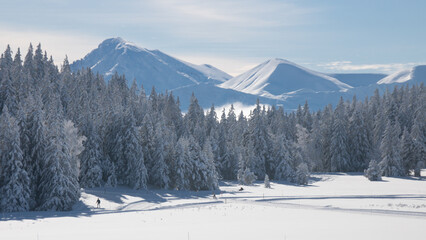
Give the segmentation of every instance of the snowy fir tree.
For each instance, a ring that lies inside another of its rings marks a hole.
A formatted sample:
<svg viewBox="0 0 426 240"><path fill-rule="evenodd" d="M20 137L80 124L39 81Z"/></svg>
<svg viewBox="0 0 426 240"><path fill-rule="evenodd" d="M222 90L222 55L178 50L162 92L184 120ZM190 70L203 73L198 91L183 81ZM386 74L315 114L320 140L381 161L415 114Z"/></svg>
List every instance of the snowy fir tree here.
<svg viewBox="0 0 426 240"><path fill-rule="evenodd" d="M349 171L351 167L350 164L350 156L348 150L348 143L347 122L347 118L345 112L345 108L343 98L340 98L339 104L337 105L333 119L333 130L331 135L330 152L330 161L331 171Z"/></svg>
<svg viewBox="0 0 426 240"><path fill-rule="evenodd" d="M307 185L309 181L310 173L308 167L309 166L305 163L300 163L297 167L296 169L295 178L294 182L301 185Z"/></svg>
<svg viewBox="0 0 426 240"><path fill-rule="evenodd" d="M126 113L126 118L124 130L124 134L122 138L122 149L120 149L122 152L122 161L119 162L124 162L124 165L120 165L126 169L121 178L126 180L124 182L131 186L135 189L139 189L146 188L147 179L148 177L146 168L144 162L144 158L142 149L135 124L134 116L130 113Z"/></svg>
<svg viewBox="0 0 426 240"><path fill-rule="evenodd" d="M391 120L388 120L386 126L380 148L381 153L381 157L380 166L382 170L384 175L389 177L401 176L405 175L403 164L401 156L400 145L400 140L399 138L400 130L398 122L395 122L393 125Z"/></svg>
<svg viewBox="0 0 426 240"><path fill-rule="evenodd" d="M2 114L0 117L0 141L1 145L0 150L0 162L1 166L0 177L0 210L4 212L28 211L30 207L30 180L23 166L23 153L20 146L20 141L19 128L16 119L9 114L7 105L5 105L3 109Z"/></svg>
<svg viewBox="0 0 426 240"><path fill-rule="evenodd" d="M167 156L166 145L165 126L163 122L159 121L156 125L153 141L153 149L152 154L153 164L150 170L150 175L149 175L151 183L161 188L169 188L170 183L169 172L169 167L166 162Z"/></svg>
<svg viewBox="0 0 426 240"><path fill-rule="evenodd" d="M369 166L364 172L365 177L366 177L371 181L381 181L382 179L382 170L380 166L379 165L378 161L375 160L371 160L369 164Z"/></svg>
<svg viewBox="0 0 426 240"><path fill-rule="evenodd" d="M267 174L265 175L264 184L265 188L271 188L269 177Z"/></svg>
<svg viewBox="0 0 426 240"><path fill-rule="evenodd" d="M238 180L240 184L245 185L252 185L255 180L257 179L257 176L248 168L247 168L240 172L239 172L238 176Z"/></svg>
<svg viewBox="0 0 426 240"><path fill-rule="evenodd" d="M74 204L78 201L80 194L80 187L78 181L78 176L74 168L73 157L69 149L70 146L66 146L65 123L60 115L53 112L54 107L52 106L50 111L50 117L48 120L50 130L47 136L47 143L45 151L44 160L42 163L40 184L39 188L40 194L40 203L39 210L70 210Z"/></svg>
<svg viewBox="0 0 426 240"><path fill-rule="evenodd" d="M103 156L101 147L100 146L100 139L97 130L93 124L94 123L88 123L89 125L87 128L86 136L87 136L83 143L84 149L80 155L80 175L79 173L80 185L83 187L98 187L102 186L102 156Z"/></svg>
<svg viewBox="0 0 426 240"><path fill-rule="evenodd" d="M412 144L413 144L412 148L413 158L411 162L414 167L414 174L417 178L421 176L421 169L426 166L426 125L424 120L426 115L424 108L421 108L418 113L418 115L415 119L412 129L411 136L413 141ZM425 104L424 102L421 104Z"/></svg>

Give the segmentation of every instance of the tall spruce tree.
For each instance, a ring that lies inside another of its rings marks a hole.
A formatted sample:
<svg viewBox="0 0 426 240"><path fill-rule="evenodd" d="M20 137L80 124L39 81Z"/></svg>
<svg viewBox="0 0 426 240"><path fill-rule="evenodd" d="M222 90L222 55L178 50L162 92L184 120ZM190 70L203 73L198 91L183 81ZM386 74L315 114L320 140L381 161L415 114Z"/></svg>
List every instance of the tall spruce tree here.
<svg viewBox="0 0 426 240"><path fill-rule="evenodd" d="M404 176L405 173L401 156L400 147L400 142L399 138L400 130L398 122L394 122L392 125L392 120L389 119L387 122L382 141L380 146L381 156L381 160L379 164L382 170L384 175L389 177Z"/></svg>
<svg viewBox="0 0 426 240"><path fill-rule="evenodd" d="M0 210L4 212L9 212L28 211L30 208L30 180L23 166L23 153L21 149L20 142L19 126L16 119L10 115L7 106L5 106L0 117L0 141L1 145L0 150L0 162L1 166L0 171Z"/></svg>

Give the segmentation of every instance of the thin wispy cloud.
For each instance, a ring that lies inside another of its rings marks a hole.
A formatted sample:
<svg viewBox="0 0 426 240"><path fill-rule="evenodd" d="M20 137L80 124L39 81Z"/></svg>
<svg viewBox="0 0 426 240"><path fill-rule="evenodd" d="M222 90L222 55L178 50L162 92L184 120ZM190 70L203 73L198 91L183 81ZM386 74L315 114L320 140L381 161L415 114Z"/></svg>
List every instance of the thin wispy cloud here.
<svg viewBox="0 0 426 240"><path fill-rule="evenodd" d="M379 64L355 64L350 61L335 61L331 62L322 64L318 64L319 67L329 70L340 72L340 71L347 72L374 72L391 73L405 69L407 69L419 65L426 64L426 62L406 63L401 63Z"/></svg>
<svg viewBox="0 0 426 240"><path fill-rule="evenodd" d="M181 17L177 21L185 20L190 21L213 22L217 24L223 23L230 24L237 24L248 27L263 27L290 26L299 25L308 23L311 19L310 15L319 9L303 7L284 1L274 2L276 1L261 1L247 0L243 1L239 0L233 1L215 0L217 1L208 0L204 1L184 0L165 0L161 1L154 1L158 11L165 13L172 17ZM192 22L195 24L198 22Z"/></svg>
<svg viewBox="0 0 426 240"><path fill-rule="evenodd" d="M162 1L145 1L140 4L141 9L148 7L155 11L146 13L148 18L152 21L161 22L160 30L166 30L175 37L179 38L190 39L201 41L205 44L214 43L238 43L242 44L253 39L258 39L261 34L263 38L270 39L274 37L279 30L283 28L307 24L315 22L313 13L319 10L312 8L302 7L292 3L269 1L255 1L251 0L245 1L226 1L220 0L218 1L168 0Z"/></svg>

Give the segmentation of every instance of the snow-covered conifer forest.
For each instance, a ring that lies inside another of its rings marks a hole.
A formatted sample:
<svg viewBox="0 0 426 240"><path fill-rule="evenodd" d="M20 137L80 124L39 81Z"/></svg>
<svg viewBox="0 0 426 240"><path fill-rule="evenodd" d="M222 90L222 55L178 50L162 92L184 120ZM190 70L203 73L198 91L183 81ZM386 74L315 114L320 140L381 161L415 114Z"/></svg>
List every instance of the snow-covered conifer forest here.
<svg viewBox="0 0 426 240"><path fill-rule="evenodd" d="M133 84L129 89L124 76L114 75L107 84L102 76L87 69L71 72L67 58L59 69L38 44L34 51L31 45L25 56L18 51L13 54L8 46L0 58L0 211L5 212L40 210L70 210L79 199L81 188L124 185L137 189L153 188L187 190L216 190L220 179L237 180L242 184L250 184L255 180L284 180L298 184L307 184L310 172L364 172L369 179L379 180L381 176L405 176L411 174L419 176L426 160L426 90L423 84L391 89L381 96L378 91L371 97L364 99L353 98L349 103L342 100L317 112L310 112L308 102L293 112L287 112L281 107L264 107L259 102L248 117L232 109L217 116L213 106L206 113L198 104L196 96L186 99L176 99L172 92L158 93L152 88L149 93ZM190 101L189 110L183 114L179 107L180 101Z"/></svg>

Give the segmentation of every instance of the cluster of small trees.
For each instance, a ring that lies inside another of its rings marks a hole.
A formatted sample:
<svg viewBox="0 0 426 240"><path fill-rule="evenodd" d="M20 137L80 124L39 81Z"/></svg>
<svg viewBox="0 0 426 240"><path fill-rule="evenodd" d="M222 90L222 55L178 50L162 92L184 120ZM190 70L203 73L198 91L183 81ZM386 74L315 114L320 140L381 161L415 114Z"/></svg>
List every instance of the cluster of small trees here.
<svg viewBox="0 0 426 240"><path fill-rule="evenodd" d="M331 106L312 114L307 103L294 112L287 113L281 108L260 106L259 101L248 118L241 113L237 116L233 108L218 117L213 106L207 113L199 106L196 97L192 95L187 113L182 114L179 103L172 93L156 93L154 87L148 97L134 82L129 89L124 76L113 75L107 85L101 75L92 73L90 69L83 69L75 73L71 72L66 58L60 71L41 49L40 44L34 52L31 46L23 62L19 50L13 58L9 46L0 58L0 211L69 210L80 197L80 187L91 187L127 185L136 189L144 189L149 185L157 188L197 190L210 190L218 188L218 179L238 180L241 184L249 184L257 179L284 180L300 184L307 184L310 171L362 171L368 167L371 159L376 159L380 175L395 176L407 175L412 169L418 174L425 157L425 89L423 85L397 89L380 97L379 93L361 103L355 99L351 102L340 101L334 111Z"/></svg>

